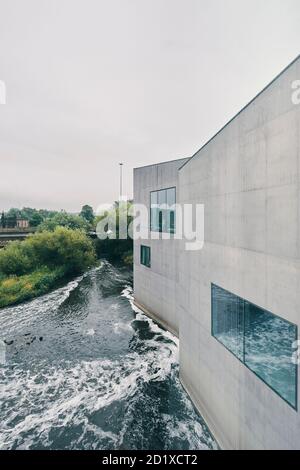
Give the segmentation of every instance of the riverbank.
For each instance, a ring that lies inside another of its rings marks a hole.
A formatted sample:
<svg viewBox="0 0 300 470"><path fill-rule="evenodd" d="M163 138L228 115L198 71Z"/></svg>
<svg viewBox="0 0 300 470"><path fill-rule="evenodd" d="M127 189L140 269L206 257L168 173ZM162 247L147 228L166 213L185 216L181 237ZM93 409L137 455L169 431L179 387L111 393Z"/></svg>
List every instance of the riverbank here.
<svg viewBox="0 0 300 470"><path fill-rule="evenodd" d="M29 236L25 241L12 242L0 251L0 308L19 303L36 297L52 290L60 283L81 274L91 267L97 264L96 252L93 243L84 232L63 227L58 227L52 232L46 231Z"/></svg>
<svg viewBox="0 0 300 470"><path fill-rule="evenodd" d="M52 270L45 268L42 270L35 271L29 274L17 277L18 276L11 276L0 279L0 308L1 308L20 303L31 299L46 293L58 286L59 283L64 281L68 282L69 279L66 279L64 271L60 269L54 269Z"/></svg>

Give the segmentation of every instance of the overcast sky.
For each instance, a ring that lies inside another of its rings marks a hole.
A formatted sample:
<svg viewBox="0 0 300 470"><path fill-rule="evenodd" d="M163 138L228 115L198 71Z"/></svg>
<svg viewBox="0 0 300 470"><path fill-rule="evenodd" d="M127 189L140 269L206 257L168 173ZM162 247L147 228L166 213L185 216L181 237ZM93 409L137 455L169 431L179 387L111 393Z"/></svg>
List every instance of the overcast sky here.
<svg viewBox="0 0 300 470"><path fill-rule="evenodd" d="M94 206L115 200L118 195L118 161L124 161L124 184L126 193L132 195L132 171L134 167L190 156L300 53L300 0L0 0L0 79L6 83L6 105L0 105L0 209L27 206L78 211L83 204L88 203Z"/></svg>

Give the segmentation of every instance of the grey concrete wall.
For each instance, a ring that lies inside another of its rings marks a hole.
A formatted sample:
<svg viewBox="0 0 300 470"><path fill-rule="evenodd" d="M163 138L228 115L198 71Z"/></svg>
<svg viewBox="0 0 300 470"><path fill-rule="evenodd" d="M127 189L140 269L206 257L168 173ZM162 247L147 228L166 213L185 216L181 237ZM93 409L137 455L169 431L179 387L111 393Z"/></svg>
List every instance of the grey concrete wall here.
<svg viewBox="0 0 300 470"><path fill-rule="evenodd" d="M179 272L179 253L178 240L171 239L169 240L150 240L150 219L149 217L147 241L138 240L134 242L134 291L135 301L164 326L174 333L178 335L178 330L177 303L176 296ZM144 204L148 209L150 216L150 191L154 191L171 187L177 187L178 175L178 169L187 159L182 159L165 163L134 169L134 200L135 204ZM151 248L151 269L140 264L140 247L141 243Z"/></svg>
<svg viewBox="0 0 300 470"><path fill-rule="evenodd" d="M205 207L205 243L202 252L187 252L183 240L153 240L143 243L151 247L152 267L148 269L140 265L140 241L135 242L134 273L135 300L148 312L173 332L180 333L180 379L221 446L227 449L300 449L300 415L211 336L211 282L267 310L300 326L300 135L300 106L292 103L292 82L300 79L300 59L298 59L182 168L183 162L174 162L137 169L134 175L134 201L149 204L150 191L173 186L177 186L177 203L203 203Z"/></svg>
<svg viewBox="0 0 300 470"><path fill-rule="evenodd" d="M233 449L300 449L300 413L294 410L211 336L211 282L300 326L300 221L299 217L300 209L300 106L293 105L291 83L300 78L300 59L287 70L218 135L179 171L180 203L205 203L205 245L201 252L187 253L181 243L179 281L181 294L178 298L180 306L179 318L180 362L181 379L221 446Z"/></svg>

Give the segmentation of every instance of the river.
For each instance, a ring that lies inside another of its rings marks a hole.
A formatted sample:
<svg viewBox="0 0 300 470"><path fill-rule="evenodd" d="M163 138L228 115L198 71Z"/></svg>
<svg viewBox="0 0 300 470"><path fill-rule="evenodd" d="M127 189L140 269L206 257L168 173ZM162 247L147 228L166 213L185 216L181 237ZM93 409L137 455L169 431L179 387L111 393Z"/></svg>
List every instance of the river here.
<svg viewBox="0 0 300 470"><path fill-rule="evenodd" d="M112 265L104 260L100 266L55 291L21 305L0 310L0 335L2 347L0 370L0 449L7 449L173 449L215 449L216 445L202 419L197 413L179 381L178 364L178 341L174 336L159 327L132 305L132 274L128 269Z"/></svg>

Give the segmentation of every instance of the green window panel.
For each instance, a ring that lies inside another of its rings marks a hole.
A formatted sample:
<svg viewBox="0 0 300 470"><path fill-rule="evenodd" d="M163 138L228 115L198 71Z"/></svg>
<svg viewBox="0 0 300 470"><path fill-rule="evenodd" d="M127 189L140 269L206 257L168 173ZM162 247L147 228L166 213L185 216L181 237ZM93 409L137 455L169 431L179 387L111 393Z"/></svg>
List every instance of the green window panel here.
<svg viewBox="0 0 300 470"><path fill-rule="evenodd" d="M151 251L150 247L142 245L141 244L140 260L141 264L149 268L151 267Z"/></svg>

